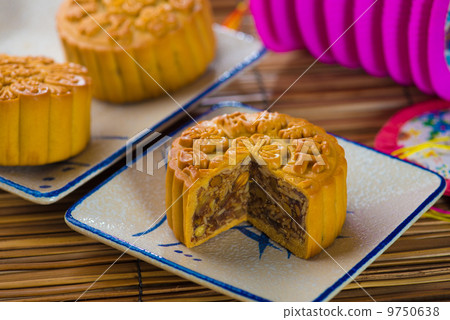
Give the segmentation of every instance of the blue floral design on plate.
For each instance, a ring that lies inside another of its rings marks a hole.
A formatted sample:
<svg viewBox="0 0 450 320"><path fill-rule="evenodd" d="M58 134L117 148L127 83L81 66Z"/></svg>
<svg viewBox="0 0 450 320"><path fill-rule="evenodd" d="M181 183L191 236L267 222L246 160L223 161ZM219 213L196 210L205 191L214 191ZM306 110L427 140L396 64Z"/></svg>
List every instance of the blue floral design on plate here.
<svg viewBox="0 0 450 320"><path fill-rule="evenodd" d="M292 253L288 250L284 248L278 246L274 244L272 240L266 235L262 232L253 227L252 225L243 223L239 225L232 228L231 230L237 230L250 239L258 243L259 259L261 259L267 247L270 247L280 251L285 250L287 254L287 259L290 259ZM159 222L145 231L137 233L132 235L133 237L137 237L148 234L156 230L167 220L167 216L164 216ZM169 247L182 245L182 242L177 242L173 243L163 244L158 244L158 246L163 247ZM341 239L350 238L350 236L340 235L336 239ZM176 253L183 253L182 250L177 249L173 251ZM346 214L354 214L353 211L348 210ZM183 254L187 257L193 257L191 254ZM202 260L194 257L194 261L200 261Z"/></svg>

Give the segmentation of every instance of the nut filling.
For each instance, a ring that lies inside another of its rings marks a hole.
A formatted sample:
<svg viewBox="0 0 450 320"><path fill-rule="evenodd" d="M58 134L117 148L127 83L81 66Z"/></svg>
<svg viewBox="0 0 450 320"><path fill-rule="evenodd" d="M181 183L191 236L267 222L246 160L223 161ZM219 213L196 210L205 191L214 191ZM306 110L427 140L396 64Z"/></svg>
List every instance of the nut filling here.
<svg viewBox="0 0 450 320"><path fill-rule="evenodd" d="M254 163L252 166L252 177L258 184L252 182L250 188L250 197L248 206L249 210L248 213L250 220L254 219L259 220L263 223L272 226L276 232L283 236L288 242L301 240L305 240L304 224L304 220L308 206L306 197L287 183L277 178L272 174L263 166L257 167ZM281 210L280 206L284 207Z"/></svg>
<svg viewBox="0 0 450 320"><path fill-rule="evenodd" d="M229 169L216 176L210 180L209 185L207 189L203 188L199 189L197 196L199 203L198 208L194 214L193 219L194 233L191 241L197 241L208 236L222 227L227 225L232 221L243 217L247 212L249 185L248 181L249 177L249 165L244 165L233 169Z"/></svg>
<svg viewBox="0 0 450 320"><path fill-rule="evenodd" d="M254 161L249 165L244 165L229 169L211 179L207 189L203 188L199 189L197 196L200 204L193 217L194 234L191 241L197 241L208 236L224 226L228 225L231 221L236 220L247 214L251 217L271 226L288 241L304 240L304 232L302 228L307 208L307 201L305 196L293 188L287 183L273 176L265 166L258 166ZM251 176L260 186L250 180ZM283 206L282 210L279 205Z"/></svg>

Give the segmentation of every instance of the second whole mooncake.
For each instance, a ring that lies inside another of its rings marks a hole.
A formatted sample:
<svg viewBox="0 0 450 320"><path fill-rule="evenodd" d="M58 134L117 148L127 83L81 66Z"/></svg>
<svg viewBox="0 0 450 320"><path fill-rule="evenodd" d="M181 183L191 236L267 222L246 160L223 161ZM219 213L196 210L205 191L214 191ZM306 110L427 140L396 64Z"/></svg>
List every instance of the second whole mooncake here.
<svg viewBox="0 0 450 320"><path fill-rule="evenodd" d="M189 247L194 247L246 220L297 256L303 258L310 258L331 244L340 233L346 216L347 194L346 184L347 166L344 151L335 138L321 128L301 119L278 113L237 113L220 116L208 121L204 121L186 130L172 144L166 178L166 201L168 222L177 239Z"/></svg>
<svg viewBox="0 0 450 320"><path fill-rule="evenodd" d="M88 144L90 138L91 86L91 80L87 75L87 69L77 64L69 63L59 64L48 58L42 57L19 57L0 54L0 166L25 166L42 165L61 161L80 153Z"/></svg>
<svg viewBox="0 0 450 320"><path fill-rule="evenodd" d="M212 27L212 16L209 0L87 0L79 1L65 0L58 11L57 18L58 31L68 60L86 66L94 83L94 97L115 103L132 102L163 95L163 90L174 91L191 82L203 74L214 57L216 44Z"/></svg>

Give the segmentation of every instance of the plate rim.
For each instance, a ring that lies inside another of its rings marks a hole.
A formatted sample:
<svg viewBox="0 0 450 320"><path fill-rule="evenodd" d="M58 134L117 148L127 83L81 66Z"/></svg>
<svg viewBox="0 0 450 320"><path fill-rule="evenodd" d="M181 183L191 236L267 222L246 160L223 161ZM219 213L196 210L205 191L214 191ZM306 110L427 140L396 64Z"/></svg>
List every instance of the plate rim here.
<svg viewBox="0 0 450 320"><path fill-rule="evenodd" d="M177 116L186 110L190 109L200 100L226 82L230 80L243 70L261 59L268 51L268 50L260 40L249 34L239 31L233 30L218 24L214 24L213 28L219 32L235 36L235 37L244 41L260 41L261 47L256 51L237 64L231 69L224 72L209 86L206 89L183 105L183 108L179 108L154 125L141 131L147 131L146 133L153 131L164 124L169 119ZM1 176L0 177L0 183L7 187L3 190L10 192L10 188L18 191L17 195L21 196L26 195L33 197L34 201L38 201L42 204L51 204L61 199L65 194L97 172L107 168L119 159L122 154L127 150L125 145L108 157L104 159L82 174L76 177L58 189L48 192L42 192L28 187ZM136 140L132 141L133 144L138 143L144 139L146 135L140 135ZM42 201L42 199L48 199L48 201Z"/></svg>
<svg viewBox="0 0 450 320"><path fill-rule="evenodd" d="M230 293L255 301L272 301L237 287L228 284L195 271L137 246L84 223L76 219L71 213L88 198L128 168L129 166L125 165L88 193L81 198L72 206L67 211L65 215L65 220L68 226L75 230L80 229L84 230L83 234L88 234L107 241L112 242L131 251L147 257L159 264L165 265L176 270L189 275L213 285L223 292ZM418 219L421 213L426 210L443 194L446 185L445 179L436 173L430 170L400 159L393 156L351 140L338 136L336 136L345 141L403 163L416 167L421 170L428 172L439 178L440 182L439 186L410 214L390 233L360 260L342 276L338 279L315 298L313 302L327 301L333 297L337 290L349 282L363 270L370 263L377 257L394 241L401 235L402 231ZM214 105L209 111L198 116L197 118L205 116L216 110L227 107L237 107L257 111L262 111L238 101L224 101ZM157 143L145 151L141 156L145 156L148 151L157 146ZM190 124L187 124L172 133L178 132ZM132 161L138 161L139 157Z"/></svg>

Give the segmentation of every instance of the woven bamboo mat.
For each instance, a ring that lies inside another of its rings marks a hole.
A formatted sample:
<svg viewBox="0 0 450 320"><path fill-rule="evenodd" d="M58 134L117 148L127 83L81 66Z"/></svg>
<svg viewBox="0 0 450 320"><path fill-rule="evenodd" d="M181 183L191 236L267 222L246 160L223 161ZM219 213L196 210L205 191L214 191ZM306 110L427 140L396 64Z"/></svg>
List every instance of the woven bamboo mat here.
<svg viewBox="0 0 450 320"><path fill-rule="evenodd" d="M16 196L0 191L0 300L27 301L72 301L77 299L122 253L72 231L64 224L64 213L78 199L124 164L119 163L56 204L49 206L41 206L30 203ZM400 109L413 103L429 99L415 88L398 86L391 79L370 77L361 71L318 63L270 109L306 118L336 134L372 146L375 134L389 117ZM378 301L450 301L450 223L427 219L420 219L363 273L355 279ZM232 299L138 260L125 254L81 299L92 301L231 301ZM246 71L233 80L231 84L203 100L196 113L203 112L213 104L225 100L238 100L260 108L268 107L314 60L305 51L283 54L269 53L256 68ZM366 293L355 283L351 283L335 297L334 301L371 301ZM213 0L213 6L217 21L221 22L237 3L233 0ZM242 31L253 33L252 20L249 16L243 22ZM450 202L447 198L439 201L437 206L449 210Z"/></svg>

